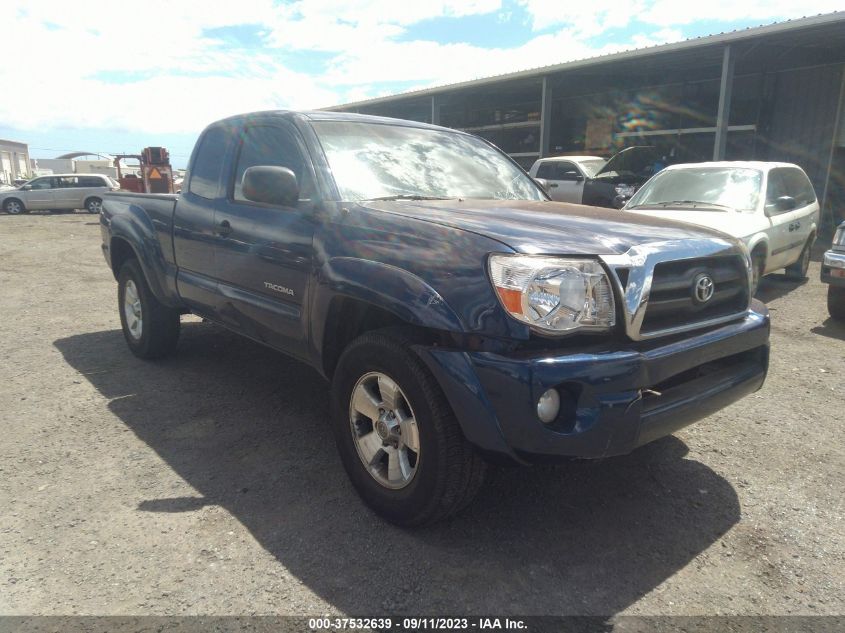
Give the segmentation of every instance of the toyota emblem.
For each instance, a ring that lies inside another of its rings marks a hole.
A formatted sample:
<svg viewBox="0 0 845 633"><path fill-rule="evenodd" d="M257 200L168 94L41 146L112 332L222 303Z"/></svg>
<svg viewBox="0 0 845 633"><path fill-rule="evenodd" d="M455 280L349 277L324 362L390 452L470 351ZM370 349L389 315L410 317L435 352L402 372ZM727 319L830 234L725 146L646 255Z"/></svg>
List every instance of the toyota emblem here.
<svg viewBox="0 0 845 633"><path fill-rule="evenodd" d="M698 304L705 304L711 299L714 293L715 287L713 279L707 273L701 273L693 279L692 290L692 294L694 301Z"/></svg>

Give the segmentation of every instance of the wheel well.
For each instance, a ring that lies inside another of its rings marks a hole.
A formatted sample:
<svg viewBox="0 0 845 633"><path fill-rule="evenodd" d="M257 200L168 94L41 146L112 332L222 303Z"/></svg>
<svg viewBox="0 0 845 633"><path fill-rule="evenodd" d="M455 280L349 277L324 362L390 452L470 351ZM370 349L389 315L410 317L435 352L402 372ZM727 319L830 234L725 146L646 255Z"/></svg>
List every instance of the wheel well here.
<svg viewBox="0 0 845 633"><path fill-rule="evenodd" d="M5 210L5 208L6 204L11 201L17 201L23 208L27 208L25 204L22 200L15 197L10 197L5 199L3 202L3 206Z"/></svg>
<svg viewBox="0 0 845 633"><path fill-rule="evenodd" d="M128 259L137 258L134 250L128 242L119 238L112 238L109 249L113 274L116 278L122 266Z"/></svg>
<svg viewBox="0 0 845 633"><path fill-rule="evenodd" d="M344 350L352 341L366 332L393 326L409 326L406 322L396 315L382 308L356 299L345 297L336 297L330 305L329 313L325 324L322 355L324 372L327 377L331 377L339 359ZM428 338L436 335L424 328L417 328L421 334Z"/></svg>
<svg viewBox="0 0 845 633"><path fill-rule="evenodd" d="M753 248L751 252L752 260L755 255L760 255L766 258L768 253L768 248L765 242L761 241L756 244Z"/></svg>

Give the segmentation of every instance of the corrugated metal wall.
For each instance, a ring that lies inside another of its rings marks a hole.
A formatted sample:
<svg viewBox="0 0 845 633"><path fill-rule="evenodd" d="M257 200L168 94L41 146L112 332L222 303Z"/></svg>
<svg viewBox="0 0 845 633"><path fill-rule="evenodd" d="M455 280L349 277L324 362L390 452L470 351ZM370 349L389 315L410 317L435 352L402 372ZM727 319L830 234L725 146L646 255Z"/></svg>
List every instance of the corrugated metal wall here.
<svg viewBox="0 0 845 633"><path fill-rule="evenodd" d="M774 84L769 98L770 112L767 128L761 135L763 150L758 157L764 160L791 162L799 165L805 170L812 181L818 196L822 195L828 170L844 67L839 65L778 72L773 78Z"/></svg>

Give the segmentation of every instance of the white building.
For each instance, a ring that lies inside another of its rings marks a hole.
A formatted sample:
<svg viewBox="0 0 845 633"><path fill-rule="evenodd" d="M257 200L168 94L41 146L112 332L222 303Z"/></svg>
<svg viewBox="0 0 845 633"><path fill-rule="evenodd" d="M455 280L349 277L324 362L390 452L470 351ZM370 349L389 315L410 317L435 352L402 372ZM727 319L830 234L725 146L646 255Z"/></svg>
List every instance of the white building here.
<svg viewBox="0 0 845 633"><path fill-rule="evenodd" d="M17 179L23 179L31 177L29 153L27 144L20 142L0 139L0 184L10 184Z"/></svg>

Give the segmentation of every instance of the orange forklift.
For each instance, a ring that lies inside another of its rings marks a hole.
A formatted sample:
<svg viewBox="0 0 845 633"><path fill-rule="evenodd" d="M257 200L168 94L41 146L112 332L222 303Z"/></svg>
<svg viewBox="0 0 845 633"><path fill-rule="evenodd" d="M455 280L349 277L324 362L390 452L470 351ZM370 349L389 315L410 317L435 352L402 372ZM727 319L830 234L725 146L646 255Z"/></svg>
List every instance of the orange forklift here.
<svg viewBox="0 0 845 633"><path fill-rule="evenodd" d="M114 164L117 170L117 178L122 190L140 193L174 193L172 168L169 159L169 153L164 147L147 147L138 155L115 155ZM134 159L138 161L140 166L140 175L130 174L123 175L121 167L121 161L127 159Z"/></svg>

